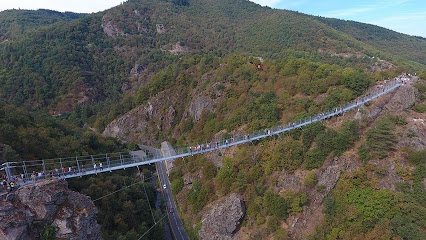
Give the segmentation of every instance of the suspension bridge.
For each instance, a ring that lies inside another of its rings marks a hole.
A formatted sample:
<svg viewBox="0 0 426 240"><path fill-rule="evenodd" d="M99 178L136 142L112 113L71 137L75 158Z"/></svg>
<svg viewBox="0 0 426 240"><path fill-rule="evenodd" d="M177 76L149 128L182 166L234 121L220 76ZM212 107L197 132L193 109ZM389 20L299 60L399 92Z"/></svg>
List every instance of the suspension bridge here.
<svg viewBox="0 0 426 240"><path fill-rule="evenodd" d="M235 135L229 138L211 141L201 144L182 147L176 149L176 155L168 156L163 156L155 153L147 149L139 151L73 157L67 158L63 158L36 160L17 162L7 162L3 164L1 170L5 170L9 182L13 181L20 185L31 183L40 179L51 177L65 179L99 174L103 172L109 172L139 166L151 164L163 161L168 161L198 154L202 154L242 144L248 143L265 138L277 135L286 132L345 113L381 96L393 91L405 83L408 77L404 76L400 76L381 85L377 85L366 94L349 103L309 117L283 125L281 125L244 135Z"/></svg>

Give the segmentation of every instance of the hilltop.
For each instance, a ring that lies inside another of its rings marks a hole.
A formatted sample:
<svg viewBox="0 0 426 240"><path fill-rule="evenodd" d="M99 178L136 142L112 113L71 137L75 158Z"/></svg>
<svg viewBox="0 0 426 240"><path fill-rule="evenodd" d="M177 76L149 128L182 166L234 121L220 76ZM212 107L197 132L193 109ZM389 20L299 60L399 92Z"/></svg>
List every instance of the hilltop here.
<svg viewBox="0 0 426 240"><path fill-rule="evenodd" d="M373 25L350 21L320 17L316 18L325 24L351 36L357 40L372 46L381 51L421 63L425 65L426 61L426 57L424 49L426 48L426 39L422 37L412 36L407 35Z"/></svg>
<svg viewBox="0 0 426 240"><path fill-rule="evenodd" d="M85 15L86 14L81 14L69 12L63 12L65 13L45 9L33 10L17 10L7 10L0 12L0 43L4 41L12 41L17 40L25 36L28 32L40 27L50 25L57 22L64 21L70 21L76 19Z"/></svg>

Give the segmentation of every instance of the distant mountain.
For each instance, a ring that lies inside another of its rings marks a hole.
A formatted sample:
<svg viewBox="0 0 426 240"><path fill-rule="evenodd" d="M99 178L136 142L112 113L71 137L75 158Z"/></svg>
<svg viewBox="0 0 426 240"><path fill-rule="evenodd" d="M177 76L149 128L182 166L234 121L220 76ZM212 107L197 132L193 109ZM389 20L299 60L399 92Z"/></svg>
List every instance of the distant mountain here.
<svg viewBox="0 0 426 240"><path fill-rule="evenodd" d="M317 17L318 20L337 30L345 33L353 37L357 40L372 46L384 52L391 54L400 56L410 60L416 61L426 66L426 38L402 34L397 32L373 25L350 21L321 17Z"/></svg>
<svg viewBox="0 0 426 240"><path fill-rule="evenodd" d="M0 12L0 42L7 40L16 40L24 35L29 31L33 30L38 27L52 24L56 22L63 21L70 21L76 19L85 15L71 12L60 12L44 9L40 9L38 10L7 10Z"/></svg>

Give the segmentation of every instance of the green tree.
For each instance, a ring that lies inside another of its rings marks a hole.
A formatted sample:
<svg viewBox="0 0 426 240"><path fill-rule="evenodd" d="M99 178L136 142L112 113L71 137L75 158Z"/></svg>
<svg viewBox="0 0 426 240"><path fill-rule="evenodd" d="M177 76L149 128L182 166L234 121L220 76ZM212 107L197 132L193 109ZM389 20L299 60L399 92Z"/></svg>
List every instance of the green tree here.
<svg viewBox="0 0 426 240"><path fill-rule="evenodd" d="M187 197L188 201L191 205L193 208L195 212L199 212L207 203L208 202L210 193L208 188L204 187L201 182L202 181L196 180L193 184L192 188L188 194Z"/></svg>
<svg viewBox="0 0 426 240"><path fill-rule="evenodd" d="M285 200L280 196L274 192L270 190L267 190L263 198L263 205L265 209L266 213L266 214L275 216L279 218L280 219L284 220L287 218L288 214L287 212L288 206Z"/></svg>
<svg viewBox="0 0 426 240"><path fill-rule="evenodd" d="M357 70L350 68L346 68L343 72L343 77L342 82L345 86L353 91L358 95L362 94L370 85L371 84L371 80L369 76L363 71L361 70Z"/></svg>
<svg viewBox="0 0 426 240"><path fill-rule="evenodd" d="M415 165L425 164L426 162L426 150L421 150L419 151L414 151L409 153L409 158L411 163Z"/></svg>
<svg viewBox="0 0 426 240"><path fill-rule="evenodd" d="M308 172L308 173L304 179L303 184L308 187L313 187L315 186L317 182L317 178L315 172L316 171L312 171Z"/></svg>
<svg viewBox="0 0 426 240"><path fill-rule="evenodd" d="M41 239L46 240L51 240L55 239L56 229L54 226L47 226L43 231L41 234Z"/></svg>
<svg viewBox="0 0 426 240"><path fill-rule="evenodd" d="M216 180L216 185L219 191L220 191L224 194L225 194L229 192L234 182L236 175L235 176L234 166L231 160L232 159L224 157L222 167L219 169Z"/></svg>
<svg viewBox="0 0 426 240"><path fill-rule="evenodd" d="M394 124L387 118L383 118L378 121L377 122L374 128L370 129L366 134L367 138L367 145L370 150L373 154L379 158L384 158L388 156L388 152L393 149L393 147L396 141L395 136L393 132L394 128Z"/></svg>
<svg viewBox="0 0 426 240"><path fill-rule="evenodd" d="M280 222L279 218L275 216L271 216L271 218L270 216L267 222L267 225L266 230L267 228L268 232L272 232L272 233L276 231L279 227Z"/></svg>
<svg viewBox="0 0 426 240"><path fill-rule="evenodd" d="M184 185L184 183L183 179L179 177L179 178L174 179L171 183L172 194L173 193L175 195L179 193L182 189Z"/></svg>

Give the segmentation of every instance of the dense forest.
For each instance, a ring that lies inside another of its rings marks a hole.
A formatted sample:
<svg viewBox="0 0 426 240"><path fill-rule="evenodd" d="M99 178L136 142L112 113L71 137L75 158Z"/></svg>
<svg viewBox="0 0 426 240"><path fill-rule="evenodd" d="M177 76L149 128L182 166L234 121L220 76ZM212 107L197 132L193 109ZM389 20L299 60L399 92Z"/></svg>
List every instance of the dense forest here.
<svg viewBox="0 0 426 240"><path fill-rule="evenodd" d="M165 207L163 203L160 205L160 209L156 209L157 192L152 182L156 182L156 175L151 175L152 169L144 168L141 173L134 169L123 170L112 173L107 173L97 176L86 177L69 181L69 187L73 190L78 191L91 197L99 211L98 218L98 222L102 227L102 238L108 240L130 240L139 239L142 235L146 235L141 239L164 239L164 222L159 220L164 216ZM147 231L152 227L151 231Z"/></svg>
<svg viewBox="0 0 426 240"><path fill-rule="evenodd" d="M70 21L76 19L85 15L86 14L81 14L69 12L63 12L65 13L44 9L40 9L36 11L28 10L6 10L1 12L0 17L0 43L4 41L15 41L20 39L24 37L29 32L39 27L50 25L57 22L66 21Z"/></svg>
<svg viewBox="0 0 426 240"><path fill-rule="evenodd" d="M426 39L422 37L414 37L398 33L387 29L372 25L351 21L345 21L343 20L318 17L318 20L338 30L348 34L358 40L374 47L378 49L404 58L422 63L424 65L426 62L426 58L424 54L424 50L426 47Z"/></svg>
<svg viewBox="0 0 426 240"><path fill-rule="evenodd" d="M130 0L114 8L94 14L61 13L48 10L11 10L0 12L0 143L1 151L0 162L62 157L122 151L134 145L131 141L155 146L166 140L178 147L266 128L311 116L353 100L384 80L409 72L426 79L426 39L402 34L367 24L311 16L296 12L262 7L249 1L204 0ZM194 157L176 161L176 166L170 177L173 192L178 202L189 235L196 240L203 214L211 203L231 193L238 193L244 197L247 209L242 228L250 229L248 239L287 239L293 233L281 227L291 217L301 213L312 203L312 193L327 195L320 206L322 215L315 230L306 238L315 239L393 238L400 239L424 239L426 226L424 221L425 193L424 188L426 153L422 150L398 147L398 141L413 118L422 119L426 110L426 84L420 81L415 87L418 100L402 112L389 114L370 121L364 119L347 119L316 124L284 134L279 138L264 140L213 156ZM103 239L136 239L147 231L163 214L161 210L147 211L156 204L156 192L150 167L140 173L134 169L70 181L70 187L92 197L100 211L97 221L102 225ZM361 163L355 171L343 171L332 190L319 183L318 174L331 160L341 158L352 152ZM375 184L390 175L389 170L374 164L385 160L394 161L397 155L406 161L397 166L399 181L395 189L377 188ZM301 188L289 190L278 184L280 174L301 174L304 180ZM160 223L149 232L146 239L162 239L164 226ZM106 137L107 129L120 128L117 138ZM422 136L417 128L406 136L412 140ZM195 179L191 184L186 184L188 175ZM103 197L114 191L119 191L110 197ZM130 141L127 147L121 140Z"/></svg>

